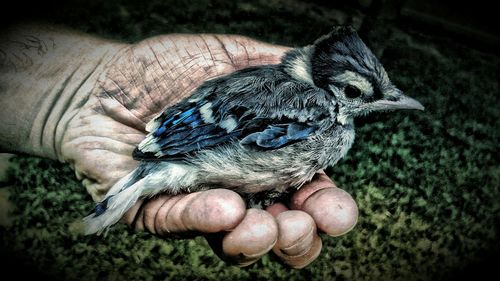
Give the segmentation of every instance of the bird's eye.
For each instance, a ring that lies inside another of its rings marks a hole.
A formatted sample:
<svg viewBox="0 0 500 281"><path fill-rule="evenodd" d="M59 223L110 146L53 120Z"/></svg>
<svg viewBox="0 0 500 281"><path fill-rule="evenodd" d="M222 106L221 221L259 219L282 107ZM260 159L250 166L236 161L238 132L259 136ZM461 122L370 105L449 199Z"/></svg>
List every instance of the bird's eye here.
<svg viewBox="0 0 500 281"><path fill-rule="evenodd" d="M356 87L351 85L347 85L344 90L345 94L346 97L352 99L357 98L361 96L361 90Z"/></svg>

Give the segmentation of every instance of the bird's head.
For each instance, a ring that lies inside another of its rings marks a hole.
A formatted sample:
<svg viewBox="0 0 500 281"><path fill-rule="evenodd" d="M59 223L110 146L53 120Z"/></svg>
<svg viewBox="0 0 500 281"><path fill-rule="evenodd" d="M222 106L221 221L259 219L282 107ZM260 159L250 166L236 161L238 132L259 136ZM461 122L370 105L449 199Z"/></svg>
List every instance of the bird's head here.
<svg viewBox="0 0 500 281"><path fill-rule="evenodd" d="M354 117L376 111L403 109L414 109L423 110L424 108L418 101L405 95L393 85L382 65L374 55L363 42L352 27L336 27L332 32L320 38L312 45L307 47L295 54L289 56L289 65L295 76L306 80L334 95L343 114L347 117Z"/></svg>

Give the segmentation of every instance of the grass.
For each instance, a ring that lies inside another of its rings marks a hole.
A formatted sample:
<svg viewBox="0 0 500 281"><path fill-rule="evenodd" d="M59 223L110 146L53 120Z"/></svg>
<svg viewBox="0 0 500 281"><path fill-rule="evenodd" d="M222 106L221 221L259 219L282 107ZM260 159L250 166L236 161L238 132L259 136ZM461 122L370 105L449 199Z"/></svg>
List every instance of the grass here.
<svg viewBox="0 0 500 281"><path fill-rule="evenodd" d="M426 112L403 112L372 115L357 121L357 140L348 156L328 172L338 184L352 194L360 209L358 225L351 233L339 238L323 236L324 246L321 256L304 270L292 270L282 265L270 254L248 268L227 266L215 256L202 238L191 240L161 239L146 233L132 233L124 226L114 227L106 237L83 237L72 235L68 230L67 225L91 209L90 199L67 165L48 160L24 156L14 158L9 172L10 200L16 207L11 227L0 227L0 242L6 267L23 265L53 280L215 280L261 280L276 279L299 280L443 280L468 273L470 267L485 269L485 261L499 252L500 210L499 120L500 115L498 107L499 85L497 72L500 65L500 58L456 43L450 38L429 34L401 23L371 20L364 37L377 53L395 84L425 105ZM257 1L252 3L217 1L198 1L194 4L186 4L182 1L157 1L145 3L137 1L92 2L73 1L74 5L62 6L43 15L44 19L98 35L130 42L158 34L173 32L207 32L244 34L270 42L297 46L309 43L337 22L358 20L363 14L355 8L322 6L294 1Z"/></svg>

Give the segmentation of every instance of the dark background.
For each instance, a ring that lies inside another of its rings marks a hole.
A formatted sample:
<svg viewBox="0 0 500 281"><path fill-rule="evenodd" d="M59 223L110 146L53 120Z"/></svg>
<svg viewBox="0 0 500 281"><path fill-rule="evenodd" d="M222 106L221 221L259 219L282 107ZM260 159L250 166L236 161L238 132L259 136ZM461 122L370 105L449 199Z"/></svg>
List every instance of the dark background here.
<svg viewBox="0 0 500 281"><path fill-rule="evenodd" d="M191 241L163 240L147 234L134 234L118 226L105 237L76 237L68 233L67 224L91 208L90 198L65 164L24 156L13 158L8 180L1 184L11 192L10 199L16 207L13 225L0 228L1 264L3 274L12 273L15 279L26 276L56 280L116 280L198 279L381 280L431 280L480 279L496 271L499 248L500 213L499 114L498 52L500 43L497 9L486 1L402 1L337 1L333 4L319 1L277 0L255 1L108 1L17 1L1 10L2 26L28 20L62 25L99 36L130 42L165 33L229 33L240 34L277 44L303 46L329 31L332 25L352 24L381 60L395 84L423 103L427 111L419 113L380 114L357 120L357 141L347 157L328 172L339 185L353 195L360 208L360 218L355 230L341 238L324 237L324 249L318 260L302 270L291 270L279 264L271 254L248 268L241 269L225 265L212 254L204 240L200 238Z"/></svg>

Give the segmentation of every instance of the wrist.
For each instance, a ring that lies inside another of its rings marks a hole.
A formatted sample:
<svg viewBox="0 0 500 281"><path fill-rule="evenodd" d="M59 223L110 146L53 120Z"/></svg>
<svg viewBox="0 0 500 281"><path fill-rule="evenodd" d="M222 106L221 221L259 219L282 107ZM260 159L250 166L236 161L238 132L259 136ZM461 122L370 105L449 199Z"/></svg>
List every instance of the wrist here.
<svg viewBox="0 0 500 281"><path fill-rule="evenodd" d="M67 124L89 97L94 89L98 79L109 63L127 45L95 38L88 36L54 28L31 26L19 26L1 35L1 43L0 48L5 55L1 57L0 66L0 83L1 87L0 98L3 108L0 114L2 122L0 126L0 147L1 151L20 152L55 159L60 158L61 141Z"/></svg>

